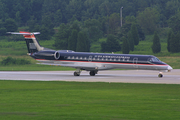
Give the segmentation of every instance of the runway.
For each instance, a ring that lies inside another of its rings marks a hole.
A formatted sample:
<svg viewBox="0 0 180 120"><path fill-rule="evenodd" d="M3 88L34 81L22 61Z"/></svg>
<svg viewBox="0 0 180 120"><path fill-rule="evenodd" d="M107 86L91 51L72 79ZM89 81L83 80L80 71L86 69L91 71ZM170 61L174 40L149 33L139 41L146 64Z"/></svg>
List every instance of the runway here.
<svg viewBox="0 0 180 120"><path fill-rule="evenodd" d="M180 69L174 69L176 70L172 70L172 72L162 74L165 76L162 78L158 78L159 71L155 71L135 70L117 70L103 71L99 71L97 75L95 76L91 76L90 77L89 72L83 71L82 72L80 76L73 76L73 72L75 71L0 71L0 80L19 80L38 81L65 81L84 82L107 82L112 83L110 82L119 83L145 83L164 84L180 84Z"/></svg>

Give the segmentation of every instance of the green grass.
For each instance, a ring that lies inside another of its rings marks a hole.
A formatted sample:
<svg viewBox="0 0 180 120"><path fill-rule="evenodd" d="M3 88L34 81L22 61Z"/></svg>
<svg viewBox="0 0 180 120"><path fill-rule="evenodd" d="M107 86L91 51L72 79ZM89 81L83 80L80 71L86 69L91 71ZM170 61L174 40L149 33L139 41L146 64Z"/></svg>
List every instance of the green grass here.
<svg viewBox="0 0 180 120"><path fill-rule="evenodd" d="M112 83L87 83L65 82L46 82L24 81L0 81L0 115L2 120L21 120L36 119L47 120L51 119L64 120L64 119L69 120L130 120L180 120L180 98L179 93L180 89L180 85L166 85L144 84L134 84Z"/></svg>

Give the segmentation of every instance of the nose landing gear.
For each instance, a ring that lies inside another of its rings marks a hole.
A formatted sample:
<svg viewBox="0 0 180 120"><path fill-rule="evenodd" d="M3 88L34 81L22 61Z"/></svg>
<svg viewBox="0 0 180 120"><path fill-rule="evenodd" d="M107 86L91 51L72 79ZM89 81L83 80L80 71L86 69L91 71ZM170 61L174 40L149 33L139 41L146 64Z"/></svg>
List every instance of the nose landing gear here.
<svg viewBox="0 0 180 120"><path fill-rule="evenodd" d="M80 76L81 70L82 69L78 69L74 72L74 76Z"/></svg>
<svg viewBox="0 0 180 120"><path fill-rule="evenodd" d="M158 76L160 78L162 78L163 77L163 73L161 71Z"/></svg>

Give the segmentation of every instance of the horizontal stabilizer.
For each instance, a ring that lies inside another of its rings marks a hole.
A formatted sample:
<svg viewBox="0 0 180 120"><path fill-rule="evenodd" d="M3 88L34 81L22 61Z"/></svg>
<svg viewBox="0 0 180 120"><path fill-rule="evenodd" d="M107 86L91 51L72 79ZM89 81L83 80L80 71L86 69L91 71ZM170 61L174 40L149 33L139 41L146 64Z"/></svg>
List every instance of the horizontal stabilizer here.
<svg viewBox="0 0 180 120"><path fill-rule="evenodd" d="M17 32L8 32L6 33L11 34L24 35L36 35L41 33L39 32L32 32L34 33L24 32L21 33Z"/></svg>

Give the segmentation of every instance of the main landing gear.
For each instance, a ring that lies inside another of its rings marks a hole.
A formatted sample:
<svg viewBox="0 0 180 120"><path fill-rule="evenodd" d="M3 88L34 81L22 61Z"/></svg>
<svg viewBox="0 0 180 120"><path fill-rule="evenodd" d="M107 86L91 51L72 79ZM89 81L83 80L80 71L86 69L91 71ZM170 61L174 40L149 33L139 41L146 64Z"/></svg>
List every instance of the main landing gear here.
<svg viewBox="0 0 180 120"><path fill-rule="evenodd" d="M160 78L162 78L163 77L163 73L161 71L158 76Z"/></svg>
<svg viewBox="0 0 180 120"><path fill-rule="evenodd" d="M98 71L91 71L89 72L90 76L95 76L96 75Z"/></svg>
<svg viewBox="0 0 180 120"><path fill-rule="evenodd" d="M74 76L80 76L80 74L82 70L81 69L77 69L74 73ZM90 76L95 76L96 75L98 71L97 70L95 71L91 71L89 72Z"/></svg>

